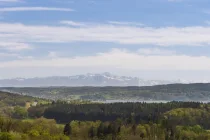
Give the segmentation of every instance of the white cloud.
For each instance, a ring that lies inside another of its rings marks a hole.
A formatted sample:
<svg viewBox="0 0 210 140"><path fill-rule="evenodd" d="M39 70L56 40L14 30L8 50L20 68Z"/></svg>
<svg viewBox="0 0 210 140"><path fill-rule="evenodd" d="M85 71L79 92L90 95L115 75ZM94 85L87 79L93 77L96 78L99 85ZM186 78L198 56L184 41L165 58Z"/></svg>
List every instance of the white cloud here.
<svg viewBox="0 0 210 140"><path fill-rule="evenodd" d="M4 60L3 61L7 60L5 59L7 58L12 58L25 60L29 59L33 59L35 57L29 56L23 56L17 53L9 53L4 52L0 53L0 58L3 58ZM0 59L0 60L1 60L2 59Z"/></svg>
<svg viewBox="0 0 210 140"><path fill-rule="evenodd" d="M23 42L27 43L34 42L79 42L83 41L90 42L109 42L123 44L143 44L165 46L172 46L176 45L189 46L197 46L206 45L210 44L210 27L195 26L189 27L162 27L158 28L150 27L141 27L125 26L121 26L106 24L99 24L89 25L85 27L58 26L36 26L20 24L0 23L0 41L15 42Z"/></svg>
<svg viewBox="0 0 210 140"><path fill-rule="evenodd" d="M203 13L208 14L210 14L210 10L203 10Z"/></svg>
<svg viewBox="0 0 210 140"><path fill-rule="evenodd" d="M20 55L13 53L0 53L0 58L3 57L18 57Z"/></svg>
<svg viewBox="0 0 210 140"><path fill-rule="evenodd" d="M170 2L182 2L184 0L167 0Z"/></svg>
<svg viewBox="0 0 210 140"><path fill-rule="evenodd" d="M67 57L45 58L40 58L38 59L36 58L28 60L17 60L2 62L0 62L0 68L18 68L22 67L27 68L32 67L36 68L37 67L48 68L53 67L57 68L61 67L65 68L73 67L71 68L78 67L90 67L96 69L102 67L111 68L115 68L127 70L183 70L210 70L210 57L203 56L199 56L173 55L162 56L160 55L149 55L147 56L125 50L117 49L113 49L109 52L101 53L99 53L93 56L89 56Z"/></svg>
<svg viewBox="0 0 210 140"><path fill-rule="evenodd" d="M58 57L57 52L51 51L50 51L48 55L48 57L53 58L54 58Z"/></svg>
<svg viewBox="0 0 210 140"><path fill-rule="evenodd" d="M19 51L23 50L32 49L32 48L33 47L28 44L24 43L20 43L14 42L15 43L7 42L0 42L0 49L2 49L12 51Z"/></svg>
<svg viewBox="0 0 210 140"><path fill-rule="evenodd" d="M144 24L136 22L129 22L113 21L108 21L105 23L99 24L101 23L96 23L88 22L90 23L84 22L77 22L69 20L63 20L65 21L60 21L61 25L62 24L73 26L82 27L87 27L102 26L110 25L117 26L127 26L125 27L129 26L133 27L131 26L138 26L136 27L140 26L144 26Z"/></svg>
<svg viewBox="0 0 210 140"><path fill-rule="evenodd" d="M20 0L0 0L0 2L20 2Z"/></svg>
<svg viewBox="0 0 210 140"><path fill-rule="evenodd" d="M0 8L0 12L11 12L26 11L63 11L67 12L74 11L73 9L68 8L64 8L50 7L11 7L7 8Z"/></svg>
<svg viewBox="0 0 210 140"><path fill-rule="evenodd" d="M73 0L54 0L55 2L62 3L75 3L75 1Z"/></svg>
<svg viewBox="0 0 210 140"><path fill-rule="evenodd" d="M126 22L112 21L107 22L114 25L128 26L143 26L144 24L136 22Z"/></svg>
<svg viewBox="0 0 210 140"><path fill-rule="evenodd" d="M138 50L138 53L144 55L175 55L176 53L176 51L167 50L163 49L155 48L142 48Z"/></svg>
<svg viewBox="0 0 210 140"><path fill-rule="evenodd" d="M71 21L67 20L69 21L62 21L59 23L72 26L86 26L87 24L79 22Z"/></svg>
<svg viewBox="0 0 210 140"><path fill-rule="evenodd" d="M206 24L210 25L210 21L205 21Z"/></svg>
<svg viewBox="0 0 210 140"><path fill-rule="evenodd" d="M18 59L27 60L31 60L35 58L32 56L24 56L18 55L17 57Z"/></svg>

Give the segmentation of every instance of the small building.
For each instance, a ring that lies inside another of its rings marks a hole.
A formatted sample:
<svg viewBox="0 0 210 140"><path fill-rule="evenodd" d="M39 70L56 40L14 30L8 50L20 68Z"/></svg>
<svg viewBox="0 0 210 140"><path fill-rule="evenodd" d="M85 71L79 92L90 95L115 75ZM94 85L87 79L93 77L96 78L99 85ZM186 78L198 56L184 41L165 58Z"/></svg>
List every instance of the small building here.
<svg viewBox="0 0 210 140"><path fill-rule="evenodd" d="M33 106L37 106L38 102L34 102L30 105Z"/></svg>

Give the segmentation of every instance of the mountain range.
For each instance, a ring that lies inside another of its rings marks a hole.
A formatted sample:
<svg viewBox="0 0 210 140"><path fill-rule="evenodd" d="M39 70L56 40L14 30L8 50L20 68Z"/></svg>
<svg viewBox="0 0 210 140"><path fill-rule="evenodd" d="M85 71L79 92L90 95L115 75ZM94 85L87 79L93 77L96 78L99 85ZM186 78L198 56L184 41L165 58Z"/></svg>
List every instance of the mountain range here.
<svg viewBox="0 0 210 140"><path fill-rule="evenodd" d="M90 73L82 75L68 76L56 76L40 78L39 77L33 78L23 78L5 79L1 79L0 82L0 87L40 87L59 86L65 86L69 87L80 86L146 86L161 85L179 83L195 83L193 82L178 80L174 81L156 80L145 80L137 77L121 76L114 75L110 73L106 72L105 73L97 74L92 74Z"/></svg>

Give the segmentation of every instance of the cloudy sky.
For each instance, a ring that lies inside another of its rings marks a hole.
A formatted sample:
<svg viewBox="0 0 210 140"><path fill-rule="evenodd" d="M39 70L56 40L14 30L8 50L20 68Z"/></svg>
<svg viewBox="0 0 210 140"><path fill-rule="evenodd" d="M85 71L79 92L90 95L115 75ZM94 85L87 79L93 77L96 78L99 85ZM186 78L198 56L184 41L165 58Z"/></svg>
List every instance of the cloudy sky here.
<svg viewBox="0 0 210 140"><path fill-rule="evenodd" d="M177 79L196 80L200 81L205 80L210 80L210 5L209 0L0 0L0 78L31 77L59 76L92 73L110 72L117 75L136 76L146 79L163 79L172 80Z"/></svg>

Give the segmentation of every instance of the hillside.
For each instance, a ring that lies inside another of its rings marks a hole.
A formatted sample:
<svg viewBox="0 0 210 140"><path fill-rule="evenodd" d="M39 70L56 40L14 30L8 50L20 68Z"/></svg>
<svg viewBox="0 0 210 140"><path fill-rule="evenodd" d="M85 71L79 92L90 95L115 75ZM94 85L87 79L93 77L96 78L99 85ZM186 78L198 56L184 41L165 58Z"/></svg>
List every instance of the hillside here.
<svg viewBox="0 0 210 140"><path fill-rule="evenodd" d="M36 98L28 96L24 96L10 93L0 91L0 116L8 116L16 118L22 117L26 117L27 115L27 109L32 106L35 106L39 104L44 104L48 102L48 100L40 99L41 98Z"/></svg>
<svg viewBox="0 0 210 140"><path fill-rule="evenodd" d="M32 96L36 97L49 99L53 99L57 100L58 99L73 100L77 99L88 100L133 100L137 101L142 100L142 101L149 100L157 100L174 101L172 100L181 101L209 101L210 99L210 84L206 84L199 83L195 84L180 84L160 85L156 86L138 87L45 87L39 88L34 87L16 88L12 87L4 88L0 88L0 90L15 93Z"/></svg>

